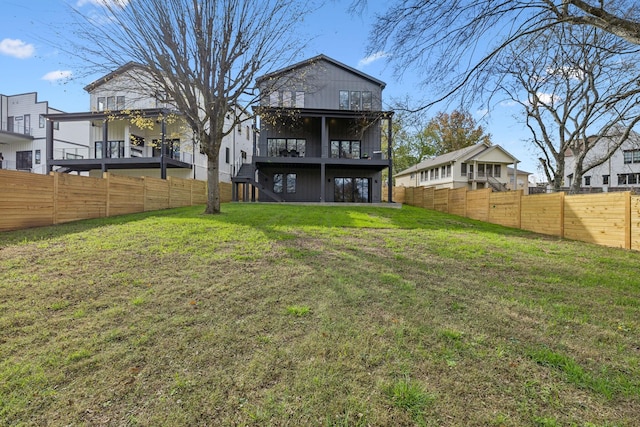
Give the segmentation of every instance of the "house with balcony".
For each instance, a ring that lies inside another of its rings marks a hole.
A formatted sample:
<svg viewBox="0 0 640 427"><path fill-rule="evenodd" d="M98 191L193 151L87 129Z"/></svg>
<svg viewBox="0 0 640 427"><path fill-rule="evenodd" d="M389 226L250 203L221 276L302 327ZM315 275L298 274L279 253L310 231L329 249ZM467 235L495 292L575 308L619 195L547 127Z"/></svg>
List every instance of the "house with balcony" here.
<svg viewBox="0 0 640 427"><path fill-rule="evenodd" d="M142 65L131 62L85 86L85 90L89 93L90 107L89 111L46 116L52 124L47 141L47 165L49 169L67 172L85 172L92 176L101 176L103 172L111 171L121 175L136 176L147 176L163 178L170 176L187 179L207 180L207 157L200 152L199 143L183 119L180 111L154 81ZM239 108L227 115L227 127L236 126L223 140L219 158L220 182L230 182L243 163L250 162L253 146L253 130L252 119ZM57 155L59 151L56 145L57 133L54 123L85 123L88 129L85 135L85 149L74 158ZM241 117L241 123L236 125L233 113Z"/></svg>
<svg viewBox="0 0 640 427"><path fill-rule="evenodd" d="M592 168L583 175L581 185L582 191L640 191L640 136L638 132L632 131L628 139L601 164ZM597 163L597 159L605 158L611 141L607 138L603 138L596 144L586 156L583 165ZM564 187L571 187L574 179L573 172L576 159L572 150L568 149L564 152L565 166L565 172Z"/></svg>
<svg viewBox="0 0 640 427"><path fill-rule="evenodd" d="M260 105L254 109L259 118L260 130L251 167L246 167L234 180L235 184L249 183L259 190L259 200L269 202L325 202L376 203L382 200L382 171L390 167L390 157L382 148L383 121L389 130L392 113L382 110L382 92L386 83L324 55L320 55L258 78L257 83L260 93Z"/></svg>
<svg viewBox="0 0 640 427"><path fill-rule="evenodd" d="M12 95L0 95L0 165L1 169L16 170L43 174L47 173L45 162L46 138L46 116L54 118L64 113L60 110L50 107L48 101L39 101L36 91L22 94ZM88 124L76 123L61 123L54 120L52 124L56 131L55 142L55 156L61 158L75 158L87 152L86 137L89 128Z"/></svg>
<svg viewBox="0 0 640 427"><path fill-rule="evenodd" d="M495 191L503 191L517 189L521 189L527 192L528 186L528 176L526 181L517 169L518 160L499 145L493 145L482 142L471 146L422 161L418 164L399 172L395 176L395 185L407 187L433 187L437 189L448 188L452 189L466 187L470 190L486 188L491 188Z"/></svg>

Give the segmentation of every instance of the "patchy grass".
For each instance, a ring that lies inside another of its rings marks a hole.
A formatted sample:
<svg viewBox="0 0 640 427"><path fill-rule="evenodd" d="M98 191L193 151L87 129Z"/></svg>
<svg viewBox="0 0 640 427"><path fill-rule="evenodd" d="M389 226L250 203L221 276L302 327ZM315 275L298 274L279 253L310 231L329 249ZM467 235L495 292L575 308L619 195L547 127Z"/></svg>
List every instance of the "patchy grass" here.
<svg viewBox="0 0 640 427"><path fill-rule="evenodd" d="M379 426L383 425L496 426L634 426L640 416L640 254L576 242L565 241L415 208L331 207L225 204L221 216L203 216L201 207L138 214L0 234L0 425L257 425Z"/></svg>

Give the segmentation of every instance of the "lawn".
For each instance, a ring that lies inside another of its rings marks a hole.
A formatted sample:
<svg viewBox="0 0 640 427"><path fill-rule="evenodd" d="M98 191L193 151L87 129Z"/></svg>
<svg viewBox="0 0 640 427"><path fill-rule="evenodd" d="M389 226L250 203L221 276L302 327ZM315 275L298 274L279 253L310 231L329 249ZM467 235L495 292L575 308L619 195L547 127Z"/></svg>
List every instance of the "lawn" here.
<svg viewBox="0 0 640 427"><path fill-rule="evenodd" d="M390 426L637 426L640 415L640 253L556 239L416 208L316 207L224 203L221 216L201 216L202 207L184 208L0 234L0 425L149 426L237 425Z"/></svg>

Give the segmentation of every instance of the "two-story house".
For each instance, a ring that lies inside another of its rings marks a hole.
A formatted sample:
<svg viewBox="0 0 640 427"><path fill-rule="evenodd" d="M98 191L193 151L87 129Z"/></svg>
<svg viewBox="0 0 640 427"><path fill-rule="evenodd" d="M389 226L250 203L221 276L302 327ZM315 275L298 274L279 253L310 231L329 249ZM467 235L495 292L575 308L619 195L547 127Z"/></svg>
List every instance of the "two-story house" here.
<svg viewBox="0 0 640 427"><path fill-rule="evenodd" d="M418 164L399 172L395 176L395 185L407 187L422 187L448 188L452 189L466 187L471 190L486 188L492 188L496 191L522 189L527 193L528 187L528 174L526 178L517 170L518 160L499 145L492 145L485 142L477 144L422 161ZM508 165L514 165L510 169Z"/></svg>
<svg viewBox="0 0 640 427"><path fill-rule="evenodd" d="M606 191L611 189L628 190L640 190L640 134L632 131L628 139L603 163L587 171L582 178L581 188L587 191L591 190ZM588 165L596 159L603 157L607 151L610 141L606 137L597 143L585 158L584 165ZM575 158L570 149L564 153L565 163L565 174L564 187L570 187L573 182L573 174Z"/></svg>
<svg viewBox="0 0 640 427"><path fill-rule="evenodd" d="M98 176L107 171L116 171L120 175L188 178L207 180L207 157L202 153L192 131L181 118L181 114L154 81L142 65L130 62L84 87L90 97L90 111L71 113L50 118L62 123L84 122L90 124L86 137L86 149L81 158L72 159L55 156L56 148L50 147L48 163L52 170L85 171L94 176ZM251 162L253 142L253 120L239 108L234 112L241 117L242 122L223 139L219 159L220 182L230 182L243 163ZM57 131L53 130L49 140L53 146ZM234 118L228 115L227 126L233 126Z"/></svg>
<svg viewBox="0 0 640 427"><path fill-rule="evenodd" d="M48 101L38 101L37 93L32 92L16 95L0 95L0 169L18 170L42 174L47 173L45 165L46 133L46 116L54 117L63 114L60 110L50 107ZM89 127L87 123L62 123L55 121L51 123L56 130L55 144L56 156L60 158L74 158L87 152L86 137Z"/></svg>
<svg viewBox="0 0 640 427"><path fill-rule="evenodd" d="M385 83L324 55L320 55L258 78L257 83L260 93L260 104L255 110L260 120L260 133L253 159L253 169L244 177L260 190L260 201L373 203L382 201L382 171L390 166L389 157L382 150L382 121L391 121L392 113L383 111L381 98ZM235 182L243 182L240 176Z"/></svg>

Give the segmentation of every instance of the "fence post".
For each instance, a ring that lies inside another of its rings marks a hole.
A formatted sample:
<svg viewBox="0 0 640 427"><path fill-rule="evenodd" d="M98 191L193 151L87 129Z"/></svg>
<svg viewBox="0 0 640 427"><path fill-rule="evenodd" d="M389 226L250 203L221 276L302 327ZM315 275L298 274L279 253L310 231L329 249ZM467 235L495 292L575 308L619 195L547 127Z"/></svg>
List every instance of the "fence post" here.
<svg viewBox="0 0 640 427"><path fill-rule="evenodd" d="M626 192L625 203L625 243L625 249L631 249L631 191Z"/></svg>
<svg viewBox="0 0 640 427"><path fill-rule="evenodd" d="M561 220L560 229L560 238L564 239L565 235L565 197L566 193L564 192L560 192L560 222Z"/></svg>
<svg viewBox="0 0 640 427"><path fill-rule="evenodd" d="M110 176L109 172L103 172L103 179L106 180L106 191L105 216L108 217L110 216Z"/></svg>
<svg viewBox="0 0 640 427"><path fill-rule="evenodd" d="M58 207L59 201L58 203L59 193L59 174L55 172L49 172L53 179L53 205L52 220L52 224L58 224Z"/></svg>

